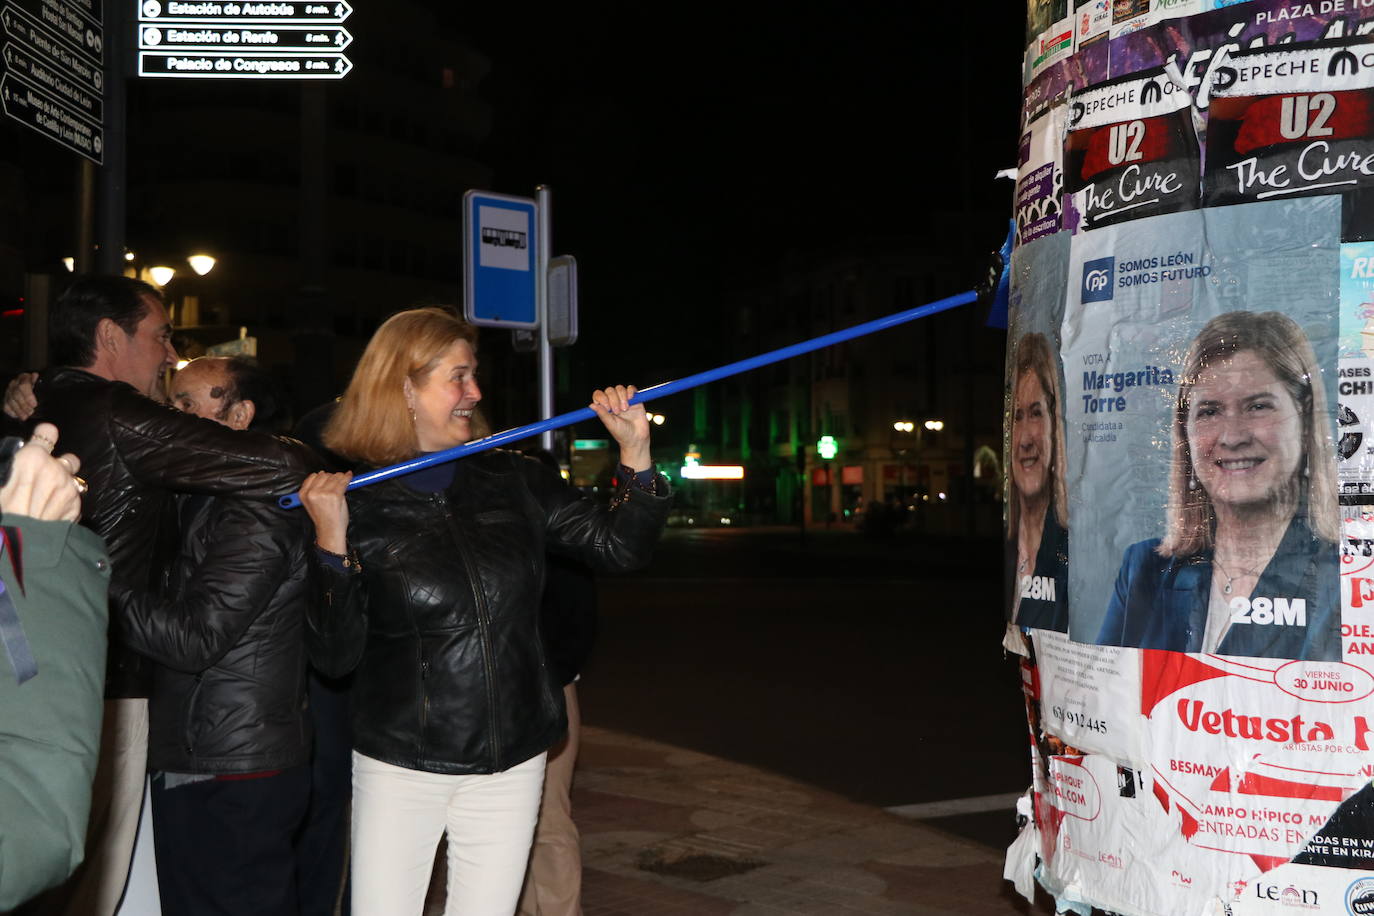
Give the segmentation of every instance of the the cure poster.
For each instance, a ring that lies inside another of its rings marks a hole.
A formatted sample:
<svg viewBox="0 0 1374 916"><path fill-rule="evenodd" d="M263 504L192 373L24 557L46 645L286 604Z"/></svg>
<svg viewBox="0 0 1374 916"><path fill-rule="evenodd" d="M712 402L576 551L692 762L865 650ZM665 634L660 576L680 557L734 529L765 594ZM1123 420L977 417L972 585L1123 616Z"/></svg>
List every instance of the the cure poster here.
<svg viewBox="0 0 1374 916"><path fill-rule="evenodd" d="M1005 647L1018 655L1031 763L1022 834L1008 852L1006 876L1024 894L1038 881L1064 910L1146 916L1269 914L1374 915L1374 147L1374 0L1082 0L1029 4L1006 372Z"/></svg>

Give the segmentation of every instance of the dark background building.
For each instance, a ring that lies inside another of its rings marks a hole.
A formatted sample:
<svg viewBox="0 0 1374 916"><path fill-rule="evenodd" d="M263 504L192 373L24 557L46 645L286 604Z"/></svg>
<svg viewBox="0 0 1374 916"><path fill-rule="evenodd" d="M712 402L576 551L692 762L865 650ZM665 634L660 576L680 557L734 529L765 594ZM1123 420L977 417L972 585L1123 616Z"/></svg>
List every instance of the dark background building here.
<svg viewBox="0 0 1374 916"><path fill-rule="evenodd" d="M615 4L542 22L511 10L397 0L355 4L347 78L321 82L129 80L128 245L131 271L162 264L179 270L165 288L187 356L248 336L302 411L339 393L367 336L387 314L412 305L461 302L461 196L469 187L526 195L541 181L553 186L554 253L579 256L582 340L558 354L558 411L582 407L592 387L614 382L659 383L970 288L1005 229L1011 185L992 174L1014 163L1020 29L974 33L956 14L874 5L760 3L722 15L652 12ZM878 503L909 507L904 521L933 530L989 530L999 487L1002 337L969 307L659 402L661 461L672 472L692 450L706 463L743 465L745 480L682 485L684 504L742 521L845 522ZM60 287L75 237L77 158L7 120L0 170L0 367L10 370L42 364L41 299ZM505 331L486 331L480 348L487 410L498 430L536 419L534 357L513 353ZM212 254L217 266L202 278L184 263L194 253ZM834 460L816 458L816 441L827 434L839 442ZM891 428L899 420L917 424L910 434Z"/></svg>

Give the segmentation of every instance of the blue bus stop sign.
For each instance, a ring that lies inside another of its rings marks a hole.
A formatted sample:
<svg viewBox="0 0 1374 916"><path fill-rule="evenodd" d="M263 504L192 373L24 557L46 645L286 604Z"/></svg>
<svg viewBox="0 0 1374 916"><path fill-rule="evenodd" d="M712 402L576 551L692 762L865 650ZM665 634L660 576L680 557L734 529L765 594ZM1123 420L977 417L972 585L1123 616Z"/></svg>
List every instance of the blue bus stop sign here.
<svg viewBox="0 0 1374 916"><path fill-rule="evenodd" d="M466 320L475 325L515 328L538 328L536 293L536 254L537 208L534 200L469 189L464 197L464 307Z"/></svg>

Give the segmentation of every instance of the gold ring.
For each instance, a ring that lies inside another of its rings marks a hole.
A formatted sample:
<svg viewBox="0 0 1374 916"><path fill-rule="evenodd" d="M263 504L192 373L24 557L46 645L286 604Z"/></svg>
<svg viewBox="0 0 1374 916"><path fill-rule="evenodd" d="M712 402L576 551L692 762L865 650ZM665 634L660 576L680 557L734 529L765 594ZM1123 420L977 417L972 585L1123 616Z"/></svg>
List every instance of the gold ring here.
<svg viewBox="0 0 1374 916"><path fill-rule="evenodd" d="M30 437L30 442L39 442L51 453L55 447L55 441L44 435L35 434Z"/></svg>
<svg viewBox="0 0 1374 916"><path fill-rule="evenodd" d="M72 475L72 481L80 495L86 494L89 488L87 482L81 477L77 475Z"/></svg>

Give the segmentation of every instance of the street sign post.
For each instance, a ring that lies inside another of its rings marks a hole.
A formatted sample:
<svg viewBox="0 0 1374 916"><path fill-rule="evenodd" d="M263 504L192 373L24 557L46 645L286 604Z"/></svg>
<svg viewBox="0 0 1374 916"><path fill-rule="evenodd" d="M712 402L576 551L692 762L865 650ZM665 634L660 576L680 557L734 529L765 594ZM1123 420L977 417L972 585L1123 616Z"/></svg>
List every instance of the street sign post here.
<svg viewBox="0 0 1374 916"><path fill-rule="evenodd" d="M353 38L341 25L353 11L347 2L236 2L160 0L142 0L139 5L138 44L138 76L158 78L264 79L342 79L353 67L343 52Z"/></svg>
<svg viewBox="0 0 1374 916"><path fill-rule="evenodd" d="M576 342L578 334L577 265L575 256L565 255L550 259L547 273L548 279L548 341L550 346L556 348L571 346ZM539 328L514 328L511 332L514 352L536 352L540 350L541 342Z"/></svg>
<svg viewBox="0 0 1374 916"><path fill-rule="evenodd" d="M565 255L550 259L548 271L548 339L551 347L566 347L575 343L578 336L578 296L577 263L575 256Z"/></svg>
<svg viewBox="0 0 1374 916"><path fill-rule="evenodd" d="M53 93L68 101L80 112L96 123L103 123L103 100L99 84L103 82L100 78L100 71L93 71L94 81L83 84L72 79L50 64L11 43L6 43L3 49L3 58L7 72L20 78L22 83L49 87Z"/></svg>
<svg viewBox="0 0 1374 916"><path fill-rule="evenodd" d="M98 164L103 159L103 64L104 44L101 0L6 0L0 7L0 23L4 32L4 75L0 79L0 102L6 115L66 148Z"/></svg>
<svg viewBox="0 0 1374 916"><path fill-rule="evenodd" d="M466 319L474 325L514 328L535 328L539 325L536 292L537 207L534 200L469 189L464 196L464 307Z"/></svg>

